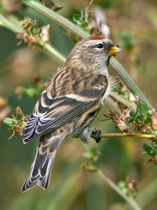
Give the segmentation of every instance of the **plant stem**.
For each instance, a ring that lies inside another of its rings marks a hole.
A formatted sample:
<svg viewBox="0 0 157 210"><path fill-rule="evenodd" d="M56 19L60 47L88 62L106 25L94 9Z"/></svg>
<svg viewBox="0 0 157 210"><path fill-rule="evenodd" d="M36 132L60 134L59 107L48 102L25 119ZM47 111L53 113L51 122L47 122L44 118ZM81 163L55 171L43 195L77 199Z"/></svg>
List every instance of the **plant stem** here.
<svg viewBox="0 0 157 210"><path fill-rule="evenodd" d="M88 33L84 31L76 25L62 16L58 14L46 7L40 3L36 1L32 0L21 0L23 3L32 8L40 13L44 15L50 19L56 22L73 33L83 38L88 37L89 35ZM141 101L145 102L150 110L155 114L156 114L155 110L154 109L141 91L136 84L131 78L119 62L114 58L111 59L111 64L115 69L117 73L130 90L130 91L139 97Z"/></svg>
<svg viewBox="0 0 157 210"><path fill-rule="evenodd" d="M110 96L112 97L123 104L127 107L131 109L131 110L135 112L137 107L136 104L132 103L133 102L127 101L127 100L123 98L119 95L116 93L111 91L109 95Z"/></svg>
<svg viewBox="0 0 157 210"><path fill-rule="evenodd" d="M142 92L138 87L135 82L131 79L129 75L120 63L113 57L112 57L110 62L113 67L117 73L123 81L127 86L131 92L137 96L144 102L147 104L149 110L155 111L154 109L146 98Z"/></svg>
<svg viewBox="0 0 157 210"><path fill-rule="evenodd" d="M148 134L138 133L132 132L134 133L102 133L100 137L104 138L107 137L107 138L109 137L113 138L111 137L129 137L144 138L149 138L147 139L157 138L157 136L156 135Z"/></svg>
<svg viewBox="0 0 157 210"><path fill-rule="evenodd" d="M8 19L10 18L6 17L1 13L0 14L0 23L5 27L16 33L23 33L23 31L22 27L19 26L19 24L16 24L11 21L11 19L13 20L13 18ZM15 19L14 20L15 22Z"/></svg>
<svg viewBox="0 0 157 210"><path fill-rule="evenodd" d="M134 210L141 210L141 209L134 200L130 198L121 191L115 183L111 180L100 170L98 170L97 173L100 178L104 180L105 184L106 183L116 192L125 200L127 201Z"/></svg>
<svg viewBox="0 0 157 210"><path fill-rule="evenodd" d="M38 46L39 46L48 52L52 55L54 56L59 60L64 63L66 60L66 58L53 47L48 43L46 43L41 40L38 42Z"/></svg>
<svg viewBox="0 0 157 210"><path fill-rule="evenodd" d="M48 8L39 2L38 2L34 0L21 0L21 2L22 2L33 9L47 17L53 21L54 21L76 35L84 38L89 36L89 34L67 19L62 16L58 14L52 10Z"/></svg>
<svg viewBox="0 0 157 210"><path fill-rule="evenodd" d="M13 16L6 16L6 17L2 14L0 14L0 22L3 26L16 33L24 33L24 31L21 25L20 26L18 19ZM37 45L42 48L46 51L50 53L50 54L54 56L59 60L64 63L66 60L67 59L53 47L48 43L44 42L41 40L40 39Z"/></svg>

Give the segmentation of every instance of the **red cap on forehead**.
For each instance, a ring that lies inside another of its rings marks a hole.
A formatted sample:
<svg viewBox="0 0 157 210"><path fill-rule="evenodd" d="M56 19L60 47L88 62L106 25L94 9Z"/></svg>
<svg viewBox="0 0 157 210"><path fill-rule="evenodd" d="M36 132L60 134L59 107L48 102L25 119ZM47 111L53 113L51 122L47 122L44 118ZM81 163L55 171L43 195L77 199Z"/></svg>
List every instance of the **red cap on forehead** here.
<svg viewBox="0 0 157 210"><path fill-rule="evenodd" d="M89 37L91 38L89 39L94 40L101 40L105 38L103 36L99 36L93 35Z"/></svg>

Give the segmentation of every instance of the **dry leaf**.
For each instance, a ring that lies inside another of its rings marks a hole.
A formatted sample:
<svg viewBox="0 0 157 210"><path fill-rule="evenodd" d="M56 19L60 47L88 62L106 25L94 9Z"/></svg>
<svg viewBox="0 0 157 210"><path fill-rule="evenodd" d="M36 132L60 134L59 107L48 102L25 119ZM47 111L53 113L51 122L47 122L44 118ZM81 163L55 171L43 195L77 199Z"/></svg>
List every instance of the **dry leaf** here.
<svg viewBox="0 0 157 210"><path fill-rule="evenodd" d="M40 35L41 39L45 42L49 42L49 34L50 26L48 23L48 25L41 27L41 31Z"/></svg>
<svg viewBox="0 0 157 210"><path fill-rule="evenodd" d="M137 102L138 101L136 97L130 92L129 97L129 101L132 102Z"/></svg>
<svg viewBox="0 0 157 210"><path fill-rule="evenodd" d="M155 130L157 130L157 120L156 116L152 115L151 118L152 128Z"/></svg>
<svg viewBox="0 0 157 210"><path fill-rule="evenodd" d="M19 106L15 109L15 113L21 118L17 119L17 117L13 116L13 120L12 123L15 124L16 128L15 129L11 128L8 129L9 131L13 133L9 138L9 139L13 139L11 138L16 134L18 134L22 136L24 128L26 125L28 118L28 116L25 116L22 111L20 107Z"/></svg>
<svg viewBox="0 0 157 210"><path fill-rule="evenodd" d="M153 158L153 161L156 165L157 163L157 156L156 154Z"/></svg>
<svg viewBox="0 0 157 210"><path fill-rule="evenodd" d="M31 34L23 33L17 33L16 36L18 39L23 39L24 41L24 42L32 44L38 44L39 40Z"/></svg>
<svg viewBox="0 0 157 210"><path fill-rule="evenodd" d="M86 14L86 18L88 22L88 28L90 29L91 33L91 34L98 35L102 35L106 37L104 38L108 38L110 34L110 29L106 23L106 18L104 12L100 7L96 7L94 8L91 6L92 2L91 2L89 6L90 7L87 7L85 12Z"/></svg>
<svg viewBox="0 0 157 210"><path fill-rule="evenodd" d="M58 10L62 9L62 6L60 6L56 5L53 1L49 0L40 0L45 6L54 11L58 11Z"/></svg>
<svg viewBox="0 0 157 210"><path fill-rule="evenodd" d="M115 126L121 130L122 131L123 131L127 132L128 130L127 120L130 118L130 110L132 109L124 109L123 106L119 105L119 112L115 111L117 112L115 112L111 110L110 111L109 109L110 113L108 116L106 115L103 116L107 119L104 120L108 119L111 119L115 124Z"/></svg>

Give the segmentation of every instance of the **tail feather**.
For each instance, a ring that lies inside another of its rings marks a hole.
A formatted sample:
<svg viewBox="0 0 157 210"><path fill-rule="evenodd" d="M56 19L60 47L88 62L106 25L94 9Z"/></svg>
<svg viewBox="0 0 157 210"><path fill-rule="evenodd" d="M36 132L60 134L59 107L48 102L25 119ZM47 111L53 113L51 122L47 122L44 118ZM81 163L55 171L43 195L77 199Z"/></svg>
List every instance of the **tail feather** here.
<svg viewBox="0 0 157 210"><path fill-rule="evenodd" d="M28 190L37 184L39 186L43 189L47 189L49 182L49 180L53 163L54 161L57 149L61 143L64 138L58 138L54 137L50 140L49 138L49 142L48 146L45 146L45 141L43 145L42 143L42 139L36 155L35 160L32 165L32 168L30 174L27 179L26 179L22 188L22 192L24 192ZM52 149L53 147L53 151ZM44 150L44 154L43 152Z"/></svg>
<svg viewBox="0 0 157 210"><path fill-rule="evenodd" d="M49 183L49 179L50 177L51 171L53 164L54 158L55 160L56 151L54 151L52 155L51 153L51 157L50 155L41 169L40 167L40 177L37 182L37 183L41 188L46 189L47 189Z"/></svg>
<svg viewBox="0 0 157 210"><path fill-rule="evenodd" d="M35 162L32 166L32 169L30 174L28 178L26 179L24 184L22 188L22 192L24 192L28 190L34 186L36 184L45 189L48 187L49 179L53 162L54 158L55 160L55 156L54 154L50 155L48 154L40 155L38 151L37 158L36 156Z"/></svg>

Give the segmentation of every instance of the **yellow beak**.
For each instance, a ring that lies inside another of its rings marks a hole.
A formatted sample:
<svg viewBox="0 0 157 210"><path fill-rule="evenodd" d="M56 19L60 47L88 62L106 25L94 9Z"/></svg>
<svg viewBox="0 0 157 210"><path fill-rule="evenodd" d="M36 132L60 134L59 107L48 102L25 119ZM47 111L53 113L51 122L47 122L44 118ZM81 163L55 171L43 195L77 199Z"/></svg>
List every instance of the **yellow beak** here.
<svg viewBox="0 0 157 210"><path fill-rule="evenodd" d="M110 47L109 51L110 55L114 55L122 50L122 49L116 46L111 46L113 47Z"/></svg>

